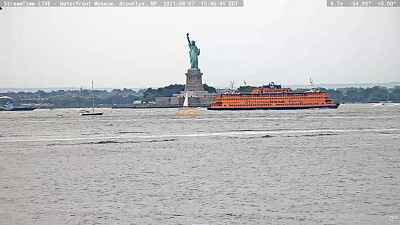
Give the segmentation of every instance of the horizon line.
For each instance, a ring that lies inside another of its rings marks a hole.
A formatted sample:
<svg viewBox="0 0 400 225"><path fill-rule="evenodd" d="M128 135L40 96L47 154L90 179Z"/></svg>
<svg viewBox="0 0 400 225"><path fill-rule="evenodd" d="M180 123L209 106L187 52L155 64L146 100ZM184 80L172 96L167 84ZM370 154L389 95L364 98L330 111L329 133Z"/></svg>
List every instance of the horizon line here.
<svg viewBox="0 0 400 225"><path fill-rule="evenodd" d="M77 89L78 90L82 88L85 90L87 88L79 87L0 87L0 89L39 89L37 90L44 89L48 89L69 90L73 90ZM322 85L363 85L384 84L392 84L399 83L400 85L400 81L391 81L389 82L375 82L355 83L328 83L314 84L315 86ZM114 89L137 89L142 90L140 89L156 88L160 88L165 87L171 85L180 84L178 83L172 83L165 86L159 86L139 87L124 87L120 88L114 87L103 87L95 88L95 90ZM310 86L310 84L287 84L287 86ZM207 85L220 88L223 86L214 86L207 84ZM245 86L256 86L258 85L254 85L249 84ZM243 86L245 85L240 85L237 87ZM183 82L182 85L186 85ZM225 86L229 88L229 85Z"/></svg>

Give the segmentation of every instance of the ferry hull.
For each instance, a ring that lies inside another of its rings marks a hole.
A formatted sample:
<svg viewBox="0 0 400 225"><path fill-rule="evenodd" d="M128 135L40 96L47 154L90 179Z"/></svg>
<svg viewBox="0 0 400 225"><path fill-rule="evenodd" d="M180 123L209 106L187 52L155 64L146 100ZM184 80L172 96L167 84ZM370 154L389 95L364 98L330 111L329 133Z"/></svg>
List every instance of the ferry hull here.
<svg viewBox="0 0 400 225"><path fill-rule="evenodd" d="M334 104L336 105L322 106L313 106L295 107L242 107L238 108L230 107L210 107L206 109L210 110L295 110L306 109L323 108L334 109L338 108L340 104Z"/></svg>

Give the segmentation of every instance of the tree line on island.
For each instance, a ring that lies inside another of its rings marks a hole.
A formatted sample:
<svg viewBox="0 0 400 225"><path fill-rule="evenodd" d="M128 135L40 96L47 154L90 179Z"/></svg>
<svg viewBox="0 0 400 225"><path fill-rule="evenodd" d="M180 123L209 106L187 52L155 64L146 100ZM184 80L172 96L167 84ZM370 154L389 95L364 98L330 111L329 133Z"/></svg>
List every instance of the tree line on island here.
<svg viewBox="0 0 400 225"><path fill-rule="evenodd" d="M148 104L153 104L157 97L171 97L175 94L181 93L184 89L185 85L181 84L173 84L165 87L141 89L136 91L132 89L115 89L111 91L101 90L62 90L47 92L41 90L34 92L14 92L0 93L0 96L7 96L13 98L13 105L28 104L40 104L60 108L90 107L94 96L96 106L101 107L110 107L116 105ZM319 88L320 90L330 94L334 101L342 103L370 103L382 101L391 101L396 103L400 103L400 86L389 88L378 86L367 88L343 88L331 89ZM249 86L242 86L237 89L240 93L249 92L258 87ZM210 93L218 93L217 89L206 84L203 84L204 90ZM295 89L294 92L299 92L306 91L306 89ZM5 104L3 100L0 104Z"/></svg>

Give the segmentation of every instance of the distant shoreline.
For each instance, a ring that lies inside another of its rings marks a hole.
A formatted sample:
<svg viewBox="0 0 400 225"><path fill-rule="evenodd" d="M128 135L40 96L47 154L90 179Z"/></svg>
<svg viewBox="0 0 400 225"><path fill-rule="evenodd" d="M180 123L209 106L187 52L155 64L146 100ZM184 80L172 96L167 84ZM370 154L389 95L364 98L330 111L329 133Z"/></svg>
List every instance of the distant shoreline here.
<svg viewBox="0 0 400 225"><path fill-rule="evenodd" d="M182 107L176 106L169 106L167 107L163 106L151 105L137 105L139 106L129 107L95 107L95 109L109 109L120 110L139 109L163 109L161 108L168 109L179 109ZM40 109L43 110L47 110L66 109L82 109L91 108L89 107L53 107L51 108L38 108L34 110L36 110ZM376 104L380 102L342 102L339 104L344 105L363 104L367 105L370 104ZM393 102L393 104L399 104L394 102Z"/></svg>
<svg viewBox="0 0 400 225"><path fill-rule="evenodd" d="M396 86L400 86L400 81L399 82L395 82L373 83L364 83L342 84L316 84L317 87L326 88L335 88L333 89L342 88L348 88L352 87L357 88L364 88L378 86L390 88L392 88ZM21 91L26 92L35 92L41 90L48 92L62 90L80 90L80 87L60 87L38 88L13 88L4 87L0 88L0 93L13 92L17 92ZM293 89L300 88L308 88L311 86L309 85L286 85L283 83L281 84L285 86ZM96 90L102 90L111 91L115 89L122 89L120 88L112 88L108 87L108 88L103 87L103 88L99 87L101 88L96 88ZM142 88L128 88L136 91L146 89L149 87L144 87ZM227 89L230 87L224 87L214 86L215 88L222 89ZM154 88L161 88L159 87L151 87ZM84 89L87 88L86 86ZM127 88L129 87L124 87Z"/></svg>

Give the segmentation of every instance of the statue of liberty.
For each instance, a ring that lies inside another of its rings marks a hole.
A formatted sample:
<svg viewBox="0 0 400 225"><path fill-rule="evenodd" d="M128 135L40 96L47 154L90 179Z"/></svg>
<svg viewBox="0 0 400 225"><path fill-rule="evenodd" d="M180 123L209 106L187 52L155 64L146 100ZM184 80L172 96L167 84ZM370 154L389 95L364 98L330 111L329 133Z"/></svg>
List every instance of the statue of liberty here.
<svg viewBox="0 0 400 225"><path fill-rule="evenodd" d="M189 50L190 60L191 68L188 70L201 70L198 67L198 57L200 54L200 49L195 45L195 41L190 41L189 37L189 33L185 34L187 35L188 44L190 51Z"/></svg>

